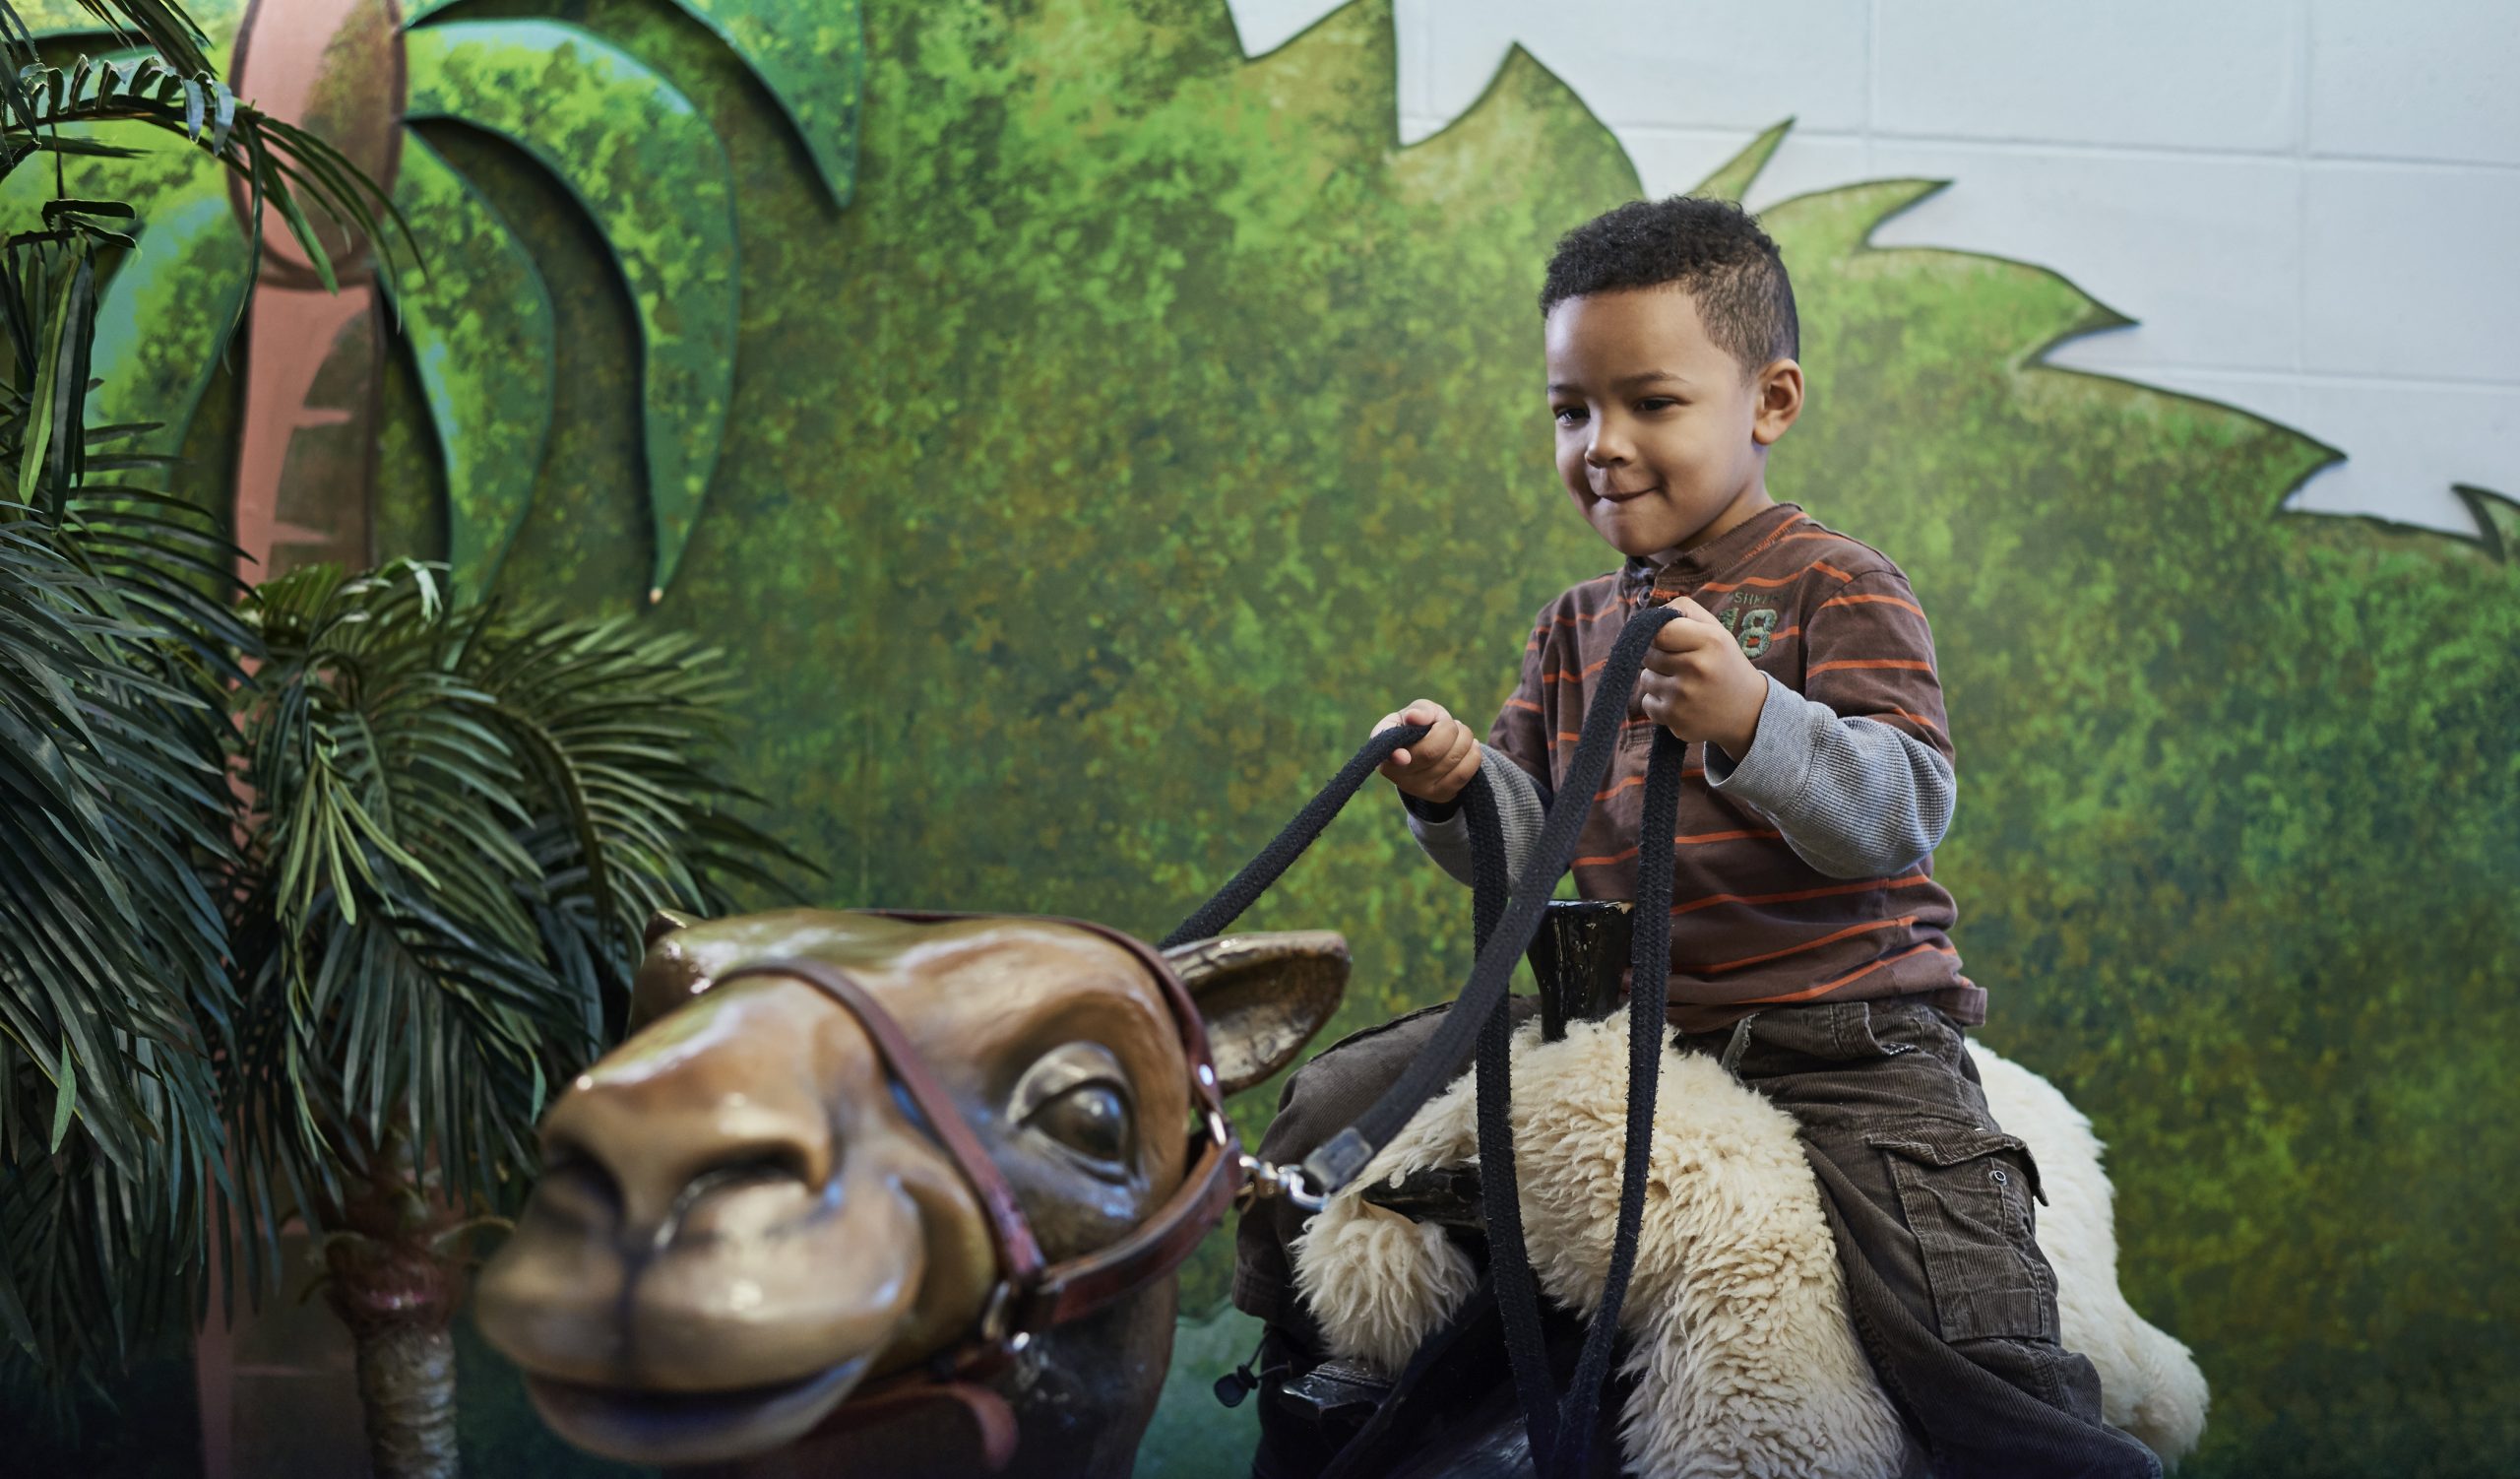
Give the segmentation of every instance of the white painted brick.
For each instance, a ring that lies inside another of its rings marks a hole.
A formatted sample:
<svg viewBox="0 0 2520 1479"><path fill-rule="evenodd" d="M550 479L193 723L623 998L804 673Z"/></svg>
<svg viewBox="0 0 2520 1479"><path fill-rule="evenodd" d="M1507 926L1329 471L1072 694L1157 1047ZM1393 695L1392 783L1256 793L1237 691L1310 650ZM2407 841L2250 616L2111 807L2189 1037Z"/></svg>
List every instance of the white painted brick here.
<svg viewBox="0 0 2520 1479"><path fill-rule="evenodd" d="M1258 56L1277 49L1325 15L1339 9L1347 0L1228 0L1245 55Z"/></svg>
<svg viewBox="0 0 2520 1479"><path fill-rule="evenodd" d="M1628 126L1615 131L1635 163L1647 195L1657 197L1687 191L1740 153L1762 130L1680 130ZM1787 136L1754 182L1744 202L1755 211L1812 190L1862 180L1869 174L1866 145L1858 137L1815 135L1798 128Z"/></svg>
<svg viewBox="0 0 2520 1479"><path fill-rule="evenodd" d="M2117 376L2236 409L2287 426L2301 428L2306 411L2300 375L2267 371L2216 371L2182 368L2154 370Z"/></svg>
<svg viewBox="0 0 2520 1479"><path fill-rule="evenodd" d="M2108 4L2027 3L2023 0L1879 0L1873 127L1878 131L1971 139L2052 141L2242 151L2291 150L2298 136L2298 0L2120 0Z"/></svg>
<svg viewBox="0 0 2520 1479"><path fill-rule="evenodd" d="M2055 352L2053 362L2142 377L2150 366L2176 364L2224 368L2294 368L2298 358L2300 275L2298 169L2291 163L1883 140L1872 146L1874 174L1951 178L1953 185L1885 224L1874 238L1880 244L1948 246L2047 266L2139 325L2076 340Z"/></svg>
<svg viewBox="0 0 2520 1479"><path fill-rule="evenodd" d="M1577 91L1598 115L1610 124L1687 128L1762 128L1792 115L1816 132L1852 132L1864 124L1869 0L1799 0L1792 6L1749 6L1693 0L1441 0L1429 45L1428 84L1432 111L1449 117L1471 105L1515 38Z"/></svg>
<svg viewBox="0 0 2520 1479"><path fill-rule="evenodd" d="M2428 0L2418 20L2393 0L2310 0L2309 145L2319 154L2373 155L2442 161L2520 164L2520 10L2509 0Z"/></svg>
<svg viewBox="0 0 2520 1479"><path fill-rule="evenodd" d="M2348 451L2348 461L2313 477L2287 505L2307 511L2368 514L2397 522L2474 533L2474 520L2450 489L2456 482L2520 496L2520 387L2421 387L2372 383L2312 383L2302 387L2302 424L2321 440Z"/></svg>
<svg viewBox="0 0 2520 1479"><path fill-rule="evenodd" d="M2520 291L2514 291L2515 243L2520 243L2520 172L2502 169L2314 163L2307 174L2304 354L2307 368L2334 372L2520 382Z"/></svg>

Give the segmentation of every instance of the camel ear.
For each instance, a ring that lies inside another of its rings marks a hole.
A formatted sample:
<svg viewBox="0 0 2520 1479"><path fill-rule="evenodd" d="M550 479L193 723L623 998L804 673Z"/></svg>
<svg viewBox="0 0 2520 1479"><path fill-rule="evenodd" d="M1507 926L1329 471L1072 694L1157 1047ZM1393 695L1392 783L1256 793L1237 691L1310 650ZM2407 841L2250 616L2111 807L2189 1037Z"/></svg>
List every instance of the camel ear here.
<svg viewBox="0 0 2520 1479"><path fill-rule="evenodd" d="M1288 1063L1333 1015L1343 997L1352 960L1344 936L1333 932L1283 932L1227 935L1177 946L1164 952L1200 1008L1223 1093L1231 1094L1264 1080Z"/></svg>
<svg viewBox="0 0 2520 1479"><path fill-rule="evenodd" d="M652 948L666 935L704 922L703 916L674 910L661 909L654 913L643 929L643 946Z"/></svg>

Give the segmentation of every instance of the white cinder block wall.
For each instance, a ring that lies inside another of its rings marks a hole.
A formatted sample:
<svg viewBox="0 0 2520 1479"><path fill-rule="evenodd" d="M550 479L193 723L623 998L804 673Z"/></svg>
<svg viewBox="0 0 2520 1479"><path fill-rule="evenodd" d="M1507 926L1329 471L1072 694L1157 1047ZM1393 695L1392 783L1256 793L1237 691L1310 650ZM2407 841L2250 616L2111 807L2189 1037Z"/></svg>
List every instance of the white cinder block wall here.
<svg viewBox="0 0 2520 1479"><path fill-rule="evenodd" d="M1753 208L1822 187L1896 175L1949 178L1953 187L1883 226L1877 242L1983 251L2052 268L2139 324L2062 346L2049 360L2212 398L2284 421L2348 454L2294 495L2292 506L2473 533L2453 483L2520 496L2520 0L2123 0L2081 6L2046 0L1399 0L1401 138L1423 139L1468 108L1516 41L1567 82L1624 142L1650 192L1685 190L1777 120L1799 120L1750 197ZM1273 50L1341 0L1229 0L1247 52Z"/></svg>

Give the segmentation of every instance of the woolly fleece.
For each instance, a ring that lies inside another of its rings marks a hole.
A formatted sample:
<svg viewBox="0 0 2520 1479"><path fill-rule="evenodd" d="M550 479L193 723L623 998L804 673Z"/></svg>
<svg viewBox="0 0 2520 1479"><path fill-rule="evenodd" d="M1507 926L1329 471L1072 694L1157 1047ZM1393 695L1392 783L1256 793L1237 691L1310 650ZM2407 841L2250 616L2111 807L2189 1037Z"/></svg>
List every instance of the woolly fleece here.
<svg viewBox="0 0 2520 1479"><path fill-rule="evenodd" d="M1703 1057L1665 1050L1640 1252L1620 1319L1637 1384L1621 1423L1626 1468L1641 1476L1813 1476L1817 1479L1889 1479L1916 1457L1848 1322L1836 1252L1792 1119ZM2138 1318L2117 1289L2110 1190L2089 1122L2044 1079L1972 1044L1995 1122L2030 1145L2048 1200L2037 1219L2038 1242L2056 1269L2063 1343L2093 1360L2102 1381L2105 1414L2171 1461L2192 1448L2205 1420L2206 1385L2185 1346ZM1477 1282L1471 1261L1441 1233L1361 1201L1362 1190L1426 1168L1477 1162L1473 1073L1466 1073L1424 1108L1351 1187L1309 1222L1292 1250L1298 1289L1326 1331L1333 1352L1390 1374L1457 1308ZM1598 1307L1615 1220L1624 1122L1627 1033L1625 1013L1570 1027L1562 1042L1542 1044L1536 1020L1515 1034L1512 1120L1527 1241L1543 1292L1586 1317Z"/></svg>

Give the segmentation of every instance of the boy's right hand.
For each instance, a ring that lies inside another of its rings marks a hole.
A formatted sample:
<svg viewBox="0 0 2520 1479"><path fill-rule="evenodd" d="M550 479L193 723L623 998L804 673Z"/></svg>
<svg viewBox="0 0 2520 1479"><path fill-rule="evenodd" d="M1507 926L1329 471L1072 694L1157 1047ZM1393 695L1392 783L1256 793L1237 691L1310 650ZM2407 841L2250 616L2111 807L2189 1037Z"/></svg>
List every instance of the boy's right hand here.
<svg viewBox="0 0 2520 1479"><path fill-rule="evenodd" d="M1395 751L1378 771L1406 794L1437 804L1455 800L1479 768L1480 752L1476 736L1438 704L1422 698L1383 718L1374 726L1373 734L1404 725L1428 725L1430 731L1422 740Z"/></svg>

